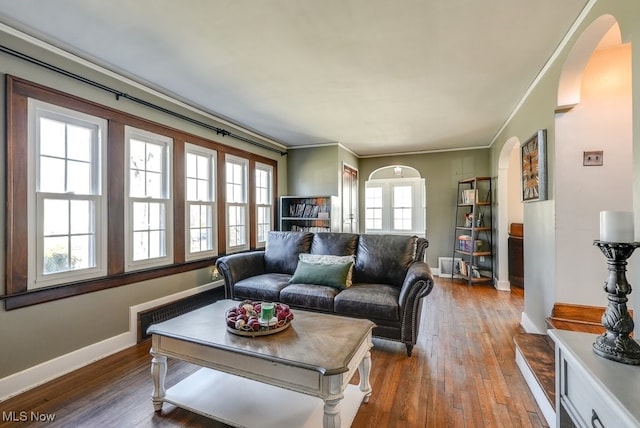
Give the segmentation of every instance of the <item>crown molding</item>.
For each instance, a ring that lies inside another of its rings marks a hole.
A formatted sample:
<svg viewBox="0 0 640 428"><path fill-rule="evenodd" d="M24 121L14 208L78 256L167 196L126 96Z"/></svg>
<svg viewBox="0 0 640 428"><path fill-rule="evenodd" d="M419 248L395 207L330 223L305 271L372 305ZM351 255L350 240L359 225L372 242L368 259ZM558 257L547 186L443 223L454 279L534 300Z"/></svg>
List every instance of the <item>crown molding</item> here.
<svg viewBox="0 0 640 428"><path fill-rule="evenodd" d="M61 48L60 48L8 25L0 23L0 31L15 37L30 44L68 60L82 66L116 80L122 83L140 90L148 94L168 102L214 121L222 125L251 136L265 142L284 150L290 149L289 147L279 142L258 133L248 128L241 126L207 111L200 107L192 105L180 100L175 97L162 92L106 68Z"/></svg>

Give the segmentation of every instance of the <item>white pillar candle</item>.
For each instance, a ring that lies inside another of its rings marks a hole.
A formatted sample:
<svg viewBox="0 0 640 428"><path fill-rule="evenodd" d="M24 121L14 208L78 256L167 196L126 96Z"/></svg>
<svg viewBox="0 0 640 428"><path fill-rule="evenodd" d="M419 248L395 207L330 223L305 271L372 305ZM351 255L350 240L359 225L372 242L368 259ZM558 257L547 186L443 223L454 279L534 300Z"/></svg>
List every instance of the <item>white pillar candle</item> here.
<svg viewBox="0 0 640 428"><path fill-rule="evenodd" d="M600 241L609 242L622 242L626 243L634 241L634 234L633 213L624 211L600 211Z"/></svg>

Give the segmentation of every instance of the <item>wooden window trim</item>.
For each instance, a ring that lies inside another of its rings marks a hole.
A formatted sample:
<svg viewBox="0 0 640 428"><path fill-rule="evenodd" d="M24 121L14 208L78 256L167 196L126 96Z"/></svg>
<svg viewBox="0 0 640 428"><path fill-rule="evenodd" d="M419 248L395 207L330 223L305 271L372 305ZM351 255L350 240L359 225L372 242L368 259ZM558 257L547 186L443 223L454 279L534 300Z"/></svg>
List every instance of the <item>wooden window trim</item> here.
<svg viewBox="0 0 640 428"><path fill-rule="evenodd" d="M172 128L72 95L65 93L10 75L6 75L6 191L6 252L5 309L10 310L97 291L203 268L213 265L215 258L185 262L184 219L185 200L184 187L184 159L186 142L215 150L220 154L228 154L249 159L249 181L252 176L252 167L256 161L273 166L273 186L277 188L277 161L235 148ZM108 179L108 257L106 277L58 285L39 289L27 290L28 257L27 224L27 195L28 105L29 97L103 118L108 121L107 161L109 170ZM165 135L174 139L173 160L174 169L173 180L174 202L172 207L174 228L173 235L174 263L166 266L139 271L125 272L124 241L124 130L125 124ZM226 254L224 180L221 167L225 157L219 155L216 182L218 189L218 256ZM255 249L255 234L250 234L251 249ZM249 208L253 205L255 195L249 194ZM254 218L250 214L249 219L252 225Z"/></svg>
<svg viewBox="0 0 640 428"><path fill-rule="evenodd" d="M257 213L258 209L257 196L257 180L256 173L260 162L253 160L250 163L250 183L252 187L250 189L251 200L253 201L250 213L250 218L252 219L251 232L251 237L252 239L251 244L252 248L266 249L266 242L262 243L257 241L258 234L257 227L258 229ZM270 188L272 213L274 211L273 207L274 207L273 203L274 199L273 196L275 192L274 185L274 179L275 169L270 165L262 164L266 166L271 166L271 190ZM275 230L275 218L272 214L271 221L271 230Z"/></svg>

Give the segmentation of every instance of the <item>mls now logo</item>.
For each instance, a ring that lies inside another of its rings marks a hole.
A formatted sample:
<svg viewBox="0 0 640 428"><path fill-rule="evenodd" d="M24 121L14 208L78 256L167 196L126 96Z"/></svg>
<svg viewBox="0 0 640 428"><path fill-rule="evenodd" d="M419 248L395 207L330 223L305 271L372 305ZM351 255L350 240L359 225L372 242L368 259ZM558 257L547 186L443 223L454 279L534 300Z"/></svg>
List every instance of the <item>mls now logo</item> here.
<svg viewBox="0 0 640 428"><path fill-rule="evenodd" d="M54 422L56 415L54 414L35 412L19 411L21 412L13 411L8 412L4 411L2 413L2 422Z"/></svg>

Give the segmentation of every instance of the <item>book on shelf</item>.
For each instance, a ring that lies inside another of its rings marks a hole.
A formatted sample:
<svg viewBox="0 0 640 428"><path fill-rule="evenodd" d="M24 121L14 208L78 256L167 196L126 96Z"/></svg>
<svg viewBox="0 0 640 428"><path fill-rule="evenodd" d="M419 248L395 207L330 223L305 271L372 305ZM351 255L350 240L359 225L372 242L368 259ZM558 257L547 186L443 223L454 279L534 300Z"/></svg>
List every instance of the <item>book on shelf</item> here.
<svg viewBox="0 0 640 428"><path fill-rule="evenodd" d="M478 266L472 265L468 262L461 259L458 264L458 270L461 275L465 277L480 278L481 276Z"/></svg>
<svg viewBox="0 0 640 428"><path fill-rule="evenodd" d="M482 201L479 197L479 193L478 189L466 189L462 190L460 202L463 204L467 204L472 205L478 203L485 203L491 200L490 197L490 192L488 189L486 196Z"/></svg>
<svg viewBox="0 0 640 428"><path fill-rule="evenodd" d="M310 204L302 203L292 204L289 208L289 217L310 217L311 212L313 211L314 205Z"/></svg>
<svg viewBox="0 0 640 428"><path fill-rule="evenodd" d="M466 277L467 275L467 265L468 263L466 261L460 260L458 266L458 270L460 274Z"/></svg>
<svg viewBox="0 0 640 428"><path fill-rule="evenodd" d="M311 217L311 215L314 205L308 204L306 204L303 212L302 217L307 218Z"/></svg>
<svg viewBox="0 0 640 428"><path fill-rule="evenodd" d="M309 232L313 233L324 232L331 232L331 229L328 227L308 226L304 226L292 225L291 227L291 231L300 232Z"/></svg>
<svg viewBox="0 0 640 428"><path fill-rule="evenodd" d="M457 249L462 251L469 252L474 252L483 251L485 247L484 241L476 239L475 244L472 244L472 237L468 235L459 235L457 238L458 243L458 247Z"/></svg>
<svg viewBox="0 0 640 428"><path fill-rule="evenodd" d="M327 204L323 203L317 199L313 198L306 199L299 199L295 202L292 201L288 207L288 217L309 218L328 218L328 214L325 216L322 215L323 211L328 213L329 210Z"/></svg>
<svg viewBox="0 0 640 428"><path fill-rule="evenodd" d="M326 204L322 204L318 209L317 218L322 219L329 219L329 209Z"/></svg>
<svg viewBox="0 0 640 428"><path fill-rule="evenodd" d="M301 203L295 205L295 209L293 214L292 217L301 217L304 211L305 204L301 204Z"/></svg>
<svg viewBox="0 0 640 428"><path fill-rule="evenodd" d="M464 204L473 204L476 202L477 198L477 189L466 189L462 191L461 198L461 203Z"/></svg>

